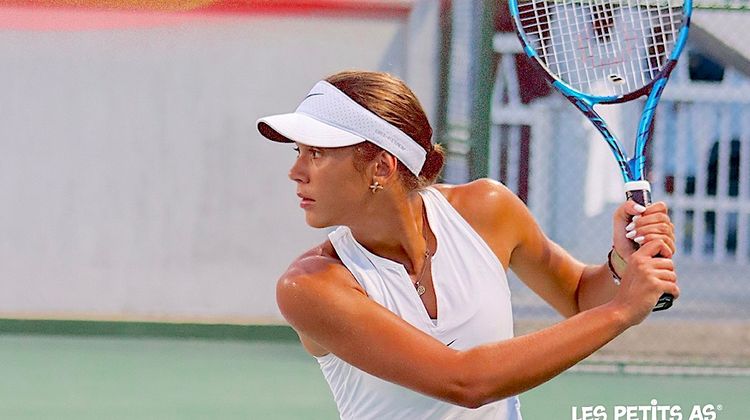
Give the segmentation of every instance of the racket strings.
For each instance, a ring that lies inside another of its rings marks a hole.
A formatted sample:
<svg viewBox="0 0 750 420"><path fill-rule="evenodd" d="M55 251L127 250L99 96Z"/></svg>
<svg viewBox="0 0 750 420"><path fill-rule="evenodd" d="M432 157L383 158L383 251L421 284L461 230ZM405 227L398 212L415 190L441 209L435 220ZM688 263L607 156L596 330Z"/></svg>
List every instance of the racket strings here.
<svg viewBox="0 0 750 420"><path fill-rule="evenodd" d="M620 96L640 89L656 77L666 64L683 23L683 0L623 0L619 1L603 0L520 0L518 4L520 25L539 57L551 73L577 90L596 96Z"/></svg>

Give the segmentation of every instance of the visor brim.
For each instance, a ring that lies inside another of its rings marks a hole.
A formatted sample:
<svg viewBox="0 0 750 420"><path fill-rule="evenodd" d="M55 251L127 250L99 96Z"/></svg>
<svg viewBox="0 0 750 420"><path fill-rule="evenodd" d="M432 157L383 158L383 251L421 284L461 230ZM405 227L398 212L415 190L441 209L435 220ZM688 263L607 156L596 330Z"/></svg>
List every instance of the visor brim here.
<svg viewBox="0 0 750 420"><path fill-rule="evenodd" d="M327 124L301 113L289 113L264 117L257 120L257 129L263 136L272 141L288 143L295 142L314 147L326 147L331 148L348 146L364 142L366 139L336 127Z"/></svg>

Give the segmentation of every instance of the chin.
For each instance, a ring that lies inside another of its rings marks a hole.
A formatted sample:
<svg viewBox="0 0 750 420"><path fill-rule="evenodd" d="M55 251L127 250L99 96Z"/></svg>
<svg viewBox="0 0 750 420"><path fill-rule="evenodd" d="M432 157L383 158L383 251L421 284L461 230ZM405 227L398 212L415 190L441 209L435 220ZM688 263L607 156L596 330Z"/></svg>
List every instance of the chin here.
<svg viewBox="0 0 750 420"><path fill-rule="evenodd" d="M318 229L331 227L336 225L335 224L316 217L310 213L306 213L305 221L307 225L313 228L318 228Z"/></svg>

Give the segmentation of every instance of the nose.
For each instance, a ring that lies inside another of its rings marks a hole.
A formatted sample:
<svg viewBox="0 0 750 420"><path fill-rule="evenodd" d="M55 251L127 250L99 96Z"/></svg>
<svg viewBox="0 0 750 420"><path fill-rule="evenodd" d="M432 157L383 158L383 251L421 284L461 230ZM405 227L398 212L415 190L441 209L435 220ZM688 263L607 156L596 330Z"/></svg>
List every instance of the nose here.
<svg viewBox="0 0 750 420"><path fill-rule="evenodd" d="M308 182L308 178L304 162L304 159L297 157L294 163L290 169L288 175L289 179L297 183L304 183Z"/></svg>

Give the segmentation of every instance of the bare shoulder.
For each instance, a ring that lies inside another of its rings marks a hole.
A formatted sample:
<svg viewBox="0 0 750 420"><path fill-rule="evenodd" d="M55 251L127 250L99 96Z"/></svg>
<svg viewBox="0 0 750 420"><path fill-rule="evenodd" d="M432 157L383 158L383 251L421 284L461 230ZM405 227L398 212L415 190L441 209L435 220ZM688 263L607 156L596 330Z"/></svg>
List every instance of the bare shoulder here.
<svg viewBox="0 0 750 420"><path fill-rule="evenodd" d="M441 192L458 212L486 242L497 256L505 268L510 267L510 259L513 252L522 240L528 227L535 225L524 203L510 190L500 182L486 178L459 185L435 185L436 189Z"/></svg>
<svg viewBox="0 0 750 420"><path fill-rule="evenodd" d="M293 260L284 274L281 278L281 280L302 275L315 275L315 274L337 265L342 265L329 241L326 241L308 250Z"/></svg>
<svg viewBox="0 0 750 420"><path fill-rule="evenodd" d="M325 308L326 300L335 299L343 293L353 292L358 294L365 295L364 291L338 257L330 242L327 241L307 251L295 259L277 282L276 291L277 302L282 314L292 326L297 326L317 308Z"/></svg>
<svg viewBox="0 0 750 420"><path fill-rule="evenodd" d="M433 186L446 197L451 204L470 224L476 228L488 223L496 225L504 215L511 215L519 206L524 206L520 199L502 183L488 178L483 178L465 184L455 185L440 184Z"/></svg>
<svg viewBox="0 0 750 420"><path fill-rule="evenodd" d="M321 356L328 353L328 349L320 344L319 340L326 337L331 331L336 331L337 313L331 308L364 299L368 301L366 293L338 257L331 243L327 241L302 254L294 260L286 271L278 280L276 288L276 298L279 309L286 320L296 331L305 349L314 356Z"/></svg>
<svg viewBox="0 0 750 420"><path fill-rule="evenodd" d="M329 241L325 241L304 253L295 259L280 278L277 284L277 292L283 292L288 289L296 289L301 287L312 288L335 285L357 288L361 289L351 274L338 257L333 247Z"/></svg>

